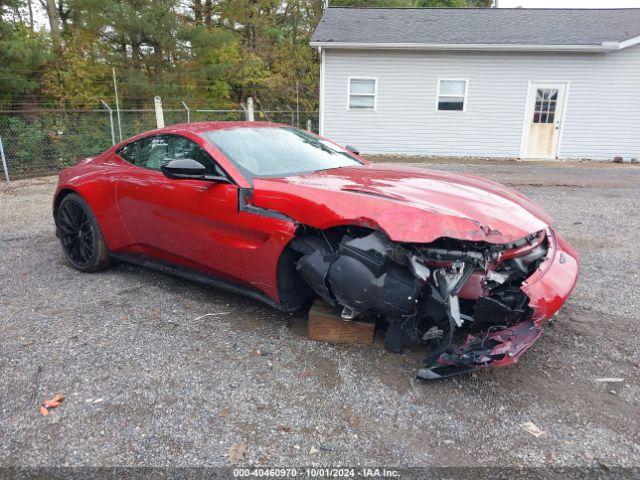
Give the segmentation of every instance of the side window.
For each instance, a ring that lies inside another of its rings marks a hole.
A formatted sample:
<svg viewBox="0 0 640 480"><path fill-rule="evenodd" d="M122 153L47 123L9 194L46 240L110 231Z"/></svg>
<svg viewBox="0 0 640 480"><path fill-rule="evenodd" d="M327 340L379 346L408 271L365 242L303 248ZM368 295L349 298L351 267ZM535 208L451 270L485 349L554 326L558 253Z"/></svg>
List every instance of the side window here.
<svg viewBox="0 0 640 480"><path fill-rule="evenodd" d="M153 170L159 170L162 165L170 160L170 137L161 135L143 138L137 142L139 145L135 165L141 167Z"/></svg>
<svg viewBox="0 0 640 480"><path fill-rule="evenodd" d="M136 164L136 157L138 145L139 142L134 142L120 148L116 153L121 157L128 162L132 164Z"/></svg>
<svg viewBox="0 0 640 480"><path fill-rule="evenodd" d="M216 163L209 154L198 145L185 137L176 136L172 137L173 149L173 159L192 159L202 164L205 168L208 175L218 175L227 176L224 172Z"/></svg>

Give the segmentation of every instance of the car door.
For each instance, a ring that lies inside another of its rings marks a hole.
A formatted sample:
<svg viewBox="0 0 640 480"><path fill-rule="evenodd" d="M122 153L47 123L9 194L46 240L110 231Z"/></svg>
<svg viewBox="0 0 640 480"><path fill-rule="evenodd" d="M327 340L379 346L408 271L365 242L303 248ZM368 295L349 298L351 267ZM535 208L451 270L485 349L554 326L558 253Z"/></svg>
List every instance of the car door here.
<svg viewBox="0 0 640 480"><path fill-rule="evenodd" d="M185 137L171 134L146 137L121 150L117 153L132 165L123 170L116 181L116 199L120 215L131 236L136 252L152 256L168 262L232 278L240 278L236 246L240 236L236 224L238 212L238 187L232 183L187 179L169 179L159 170L163 164L174 158L190 158L204 164L208 174L225 175L212 157L193 141Z"/></svg>

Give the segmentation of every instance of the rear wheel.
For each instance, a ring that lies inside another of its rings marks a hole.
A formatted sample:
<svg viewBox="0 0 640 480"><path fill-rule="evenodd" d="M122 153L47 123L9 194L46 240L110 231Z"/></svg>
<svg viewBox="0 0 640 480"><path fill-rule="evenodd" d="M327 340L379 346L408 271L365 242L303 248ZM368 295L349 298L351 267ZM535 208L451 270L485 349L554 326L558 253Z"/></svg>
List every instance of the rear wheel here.
<svg viewBox="0 0 640 480"><path fill-rule="evenodd" d="M68 194L61 202L56 213L56 224L58 233L65 256L73 267L84 272L92 272L104 269L109 266L109 257L107 248L94 215L84 200L76 194Z"/></svg>

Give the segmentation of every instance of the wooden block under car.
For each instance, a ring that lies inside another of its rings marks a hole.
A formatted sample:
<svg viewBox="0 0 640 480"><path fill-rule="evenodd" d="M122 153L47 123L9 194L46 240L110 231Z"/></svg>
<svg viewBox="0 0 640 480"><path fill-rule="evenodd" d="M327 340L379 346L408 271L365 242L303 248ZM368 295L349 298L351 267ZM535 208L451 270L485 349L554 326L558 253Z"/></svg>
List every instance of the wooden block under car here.
<svg viewBox="0 0 640 480"><path fill-rule="evenodd" d="M308 319L308 337L313 340L337 343L368 344L373 344L374 338L375 324L345 320L340 317L339 311L332 307L322 300L317 300L313 305L309 312Z"/></svg>

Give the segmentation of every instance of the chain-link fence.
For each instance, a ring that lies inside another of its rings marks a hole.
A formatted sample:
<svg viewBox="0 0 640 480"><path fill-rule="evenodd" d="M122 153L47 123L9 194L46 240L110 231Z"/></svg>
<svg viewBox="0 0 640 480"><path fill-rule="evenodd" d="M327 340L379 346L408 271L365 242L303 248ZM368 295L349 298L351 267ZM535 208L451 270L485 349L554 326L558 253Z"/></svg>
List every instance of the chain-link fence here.
<svg viewBox="0 0 640 480"><path fill-rule="evenodd" d="M3 156L3 170L6 163L5 177L13 179L42 176L56 173L62 169L77 163L79 159L100 153L121 140L157 127L155 109L122 109L118 112L105 104L105 109L87 110L59 110L53 109L0 111L0 152ZM186 104L183 109L163 109L165 125L204 121L233 121L244 120L248 117L245 110L190 109ZM318 132L318 112L287 110L256 110L254 115L256 121L268 121L296 126Z"/></svg>
<svg viewBox="0 0 640 480"><path fill-rule="evenodd" d="M112 145L109 115L107 111L97 110L41 110L39 111L0 111L0 132L9 178L18 178L51 174L75 163L77 159L97 153Z"/></svg>

